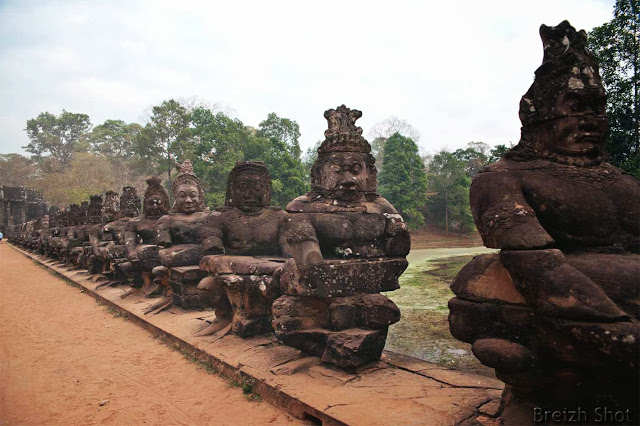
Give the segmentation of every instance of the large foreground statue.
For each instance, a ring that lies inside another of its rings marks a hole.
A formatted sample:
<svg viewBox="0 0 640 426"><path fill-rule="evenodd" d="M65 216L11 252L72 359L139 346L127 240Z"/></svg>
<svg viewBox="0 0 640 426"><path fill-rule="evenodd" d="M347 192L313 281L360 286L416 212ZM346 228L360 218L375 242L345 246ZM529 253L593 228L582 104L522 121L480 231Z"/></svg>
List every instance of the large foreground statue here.
<svg viewBox="0 0 640 426"><path fill-rule="evenodd" d="M638 412L640 274L640 185L637 180L605 162L603 144L608 127L605 105L606 99L597 64L586 46L586 32L578 32L565 21L556 27L541 26L540 32L544 46L544 62L536 72L535 81L520 103L520 117L523 125L521 141L502 160L487 167L474 178L471 188L471 206L475 222L486 246L501 249L500 255L478 256L462 270L451 286L457 297L450 301L450 326L453 336L473 344L473 352L483 364L495 368L497 376L509 385L505 397L507 409L526 406L529 414L532 407L594 410L600 407Z"/></svg>
<svg viewBox="0 0 640 426"><path fill-rule="evenodd" d="M379 358L385 345L388 326L400 320L400 311L392 301L379 293L398 289L398 278L407 266L405 258L410 248L410 238L402 219L392 205L377 193L375 160L370 152L370 146L355 123L362 113L343 106L324 112L329 125L324 141L318 150L318 157L312 168L312 191L292 201L286 208L289 215L284 237L292 260L287 261L280 276L280 285L284 295L273 303L274 327L278 338L288 345L297 347L341 367L354 367Z"/></svg>

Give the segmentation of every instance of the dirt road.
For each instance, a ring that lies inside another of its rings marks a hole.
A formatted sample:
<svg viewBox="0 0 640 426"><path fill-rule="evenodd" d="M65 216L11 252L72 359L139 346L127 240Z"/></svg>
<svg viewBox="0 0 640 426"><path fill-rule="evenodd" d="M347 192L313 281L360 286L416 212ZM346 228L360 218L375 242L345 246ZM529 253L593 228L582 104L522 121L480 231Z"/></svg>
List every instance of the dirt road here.
<svg viewBox="0 0 640 426"><path fill-rule="evenodd" d="M186 360L182 355L154 339L148 332L121 318L115 317L89 297L14 250L3 242L0 246L0 425L89 424L205 425L210 424L290 424L299 422L266 403L248 401L240 389L230 387L226 379L209 373Z"/></svg>

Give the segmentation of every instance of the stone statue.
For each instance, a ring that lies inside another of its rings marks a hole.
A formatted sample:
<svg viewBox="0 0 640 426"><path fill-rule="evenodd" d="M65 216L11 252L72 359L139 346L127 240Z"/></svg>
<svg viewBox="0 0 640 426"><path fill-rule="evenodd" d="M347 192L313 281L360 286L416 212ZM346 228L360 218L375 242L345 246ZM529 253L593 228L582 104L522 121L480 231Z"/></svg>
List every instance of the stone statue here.
<svg viewBox="0 0 640 426"><path fill-rule="evenodd" d="M67 227L62 230L59 237L59 257L63 263L68 264L70 260L69 259L69 253L70 249L69 245L68 234L78 225L79 213L79 205L75 204L71 204L67 212Z"/></svg>
<svg viewBox="0 0 640 426"><path fill-rule="evenodd" d="M507 408L527 404L545 408L579 406L586 410L594 405L632 408L637 406L638 388L640 278L640 182L604 161L603 143L609 126L605 110L606 97L595 59L586 47L586 32L576 30L565 20L556 27L541 26L540 33L544 47L544 64L536 71L535 81L520 102L520 118L523 123L521 141L499 161L487 167L473 179L470 195L474 220L486 246L501 249L500 255L478 256L462 270L451 286L457 297L450 301L450 328L454 336L473 345L473 352L483 364L495 368L497 376L507 384Z"/></svg>
<svg viewBox="0 0 640 426"><path fill-rule="evenodd" d="M204 272L199 270L198 265L203 255L203 250L201 244L201 231L202 225L209 212L205 210L204 191L199 179L193 171L191 162L187 161L177 166L179 173L171 185L175 202L169 213L158 220L155 228L156 244L161 247L159 254L161 265L153 269L154 282L162 285L163 295L161 300L153 304L147 309L145 313L157 313L173 305L173 287L180 288L180 293L184 294L184 290L195 296L189 300L197 305L197 295L196 287L199 280L204 277Z"/></svg>
<svg viewBox="0 0 640 426"><path fill-rule="evenodd" d="M286 213L275 207L269 207L272 189L269 173L263 162L238 162L229 174L225 205L210 214L202 228L202 244L206 255L200 263L200 267L211 274L199 283L198 288L201 298L216 309L216 320L198 335L208 335L214 333L230 324L230 332L244 337L271 332L271 305L280 294L278 286L278 274L284 262L280 242L281 230L285 221Z"/></svg>
<svg viewBox="0 0 640 426"><path fill-rule="evenodd" d="M99 235L99 240L107 243L97 248L97 255L101 260L103 267L103 273L107 273L111 278L115 278L114 273L115 265L126 261L125 256L125 234L128 224L131 220L139 215L141 203L136 188L129 186L125 186L117 204L116 204L114 196L106 197L112 199L112 211L117 206L119 213L113 221L107 223L102 229Z"/></svg>
<svg viewBox="0 0 640 426"><path fill-rule="evenodd" d="M104 196L104 201L102 206L101 217L102 226L98 228L92 228L92 232L90 232L91 251L92 253L88 261L88 269L90 273L99 274L106 272L109 265L108 260L108 249L110 245L113 246L114 235L108 229L105 233L105 227L109 224L116 221L120 218L120 206L119 197L117 193L113 191L107 191Z"/></svg>
<svg viewBox="0 0 640 426"><path fill-rule="evenodd" d="M69 215L67 210L61 210L57 216L57 220L56 227L53 231L50 238L49 243L50 253L51 257L56 258L60 258L63 251L63 237L65 236L68 229L69 221Z"/></svg>
<svg viewBox="0 0 640 426"><path fill-rule="evenodd" d="M297 347L341 367L354 367L379 358L385 345L388 326L400 320L400 312L395 304L379 292L398 289L398 278L407 266L406 257L410 248L410 237L401 217L392 205L377 193L375 160L370 151L370 146L355 123L362 113L343 106L324 112L329 126L312 169L311 192L290 202L285 209L290 215L284 234L287 250L294 258L285 263L280 278L280 285L284 295L273 303L274 326L277 337L286 344Z"/></svg>
<svg viewBox="0 0 640 426"><path fill-rule="evenodd" d="M93 255L92 240L97 239L102 227L102 213L103 195L92 195L91 194L87 212L87 220L86 231L89 244L85 244L82 252L78 258L78 266L81 268L85 268L89 269L89 260Z"/></svg>
<svg viewBox="0 0 640 426"><path fill-rule="evenodd" d="M77 225L70 228L67 233L67 238L69 245L69 262L75 267L79 267L79 260L86 246L89 246L89 229L92 225L88 223L88 214L89 204L87 201L83 201L78 209L77 218Z"/></svg>
<svg viewBox="0 0 640 426"><path fill-rule="evenodd" d="M119 266L125 275L132 274L132 289L126 293L122 297L139 292L142 283L142 291L147 292L151 287L151 272L153 268L161 265L158 255L160 247L155 244L155 228L157 220L169 212L169 198L161 183L161 178L153 177L146 181L148 186L144 194L143 215L129 221L127 227L125 235L125 246L127 261Z"/></svg>

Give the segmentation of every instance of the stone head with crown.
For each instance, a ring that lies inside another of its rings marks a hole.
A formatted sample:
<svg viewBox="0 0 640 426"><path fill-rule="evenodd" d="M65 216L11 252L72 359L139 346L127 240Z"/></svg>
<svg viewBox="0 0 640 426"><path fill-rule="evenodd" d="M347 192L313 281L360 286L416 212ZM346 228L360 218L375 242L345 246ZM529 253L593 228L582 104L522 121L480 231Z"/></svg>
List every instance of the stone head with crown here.
<svg viewBox="0 0 640 426"><path fill-rule="evenodd" d="M545 159L556 162L579 166L588 166L601 164L604 156L603 146L609 123L606 113L606 96L596 60L587 47L587 36L585 30L577 31L566 20L554 27L543 25L539 28L544 50L543 64L536 70L534 82L520 101L519 116L522 123L522 136L519 144L510 151L506 157L518 161L525 161L533 159Z"/></svg>
<svg viewBox="0 0 640 426"><path fill-rule="evenodd" d="M199 179L194 173L192 164L188 159L181 164L175 165L179 172L172 184L172 189L175 201L174 205L171 210L172 213L177 213L190 214L203 211L205 207L204 194L204 190Z"/></svg>
<svg viewBox="0 0 640 426"><path fill-rule="evenodd" d="M334 199L347 202L370 201L377 197L377 172L375 166L375 160L371 153L371 147L362 134L362 128L355 125L356 120L362 116L362 111L347 108L344 104L337 108L325 111L324 115L328 123L328 128L325 132L325 139L318 149L318 156L312 168L311 174L312 193L321 197Z"/></svg>
<svg viewBox="0 0 640 426"><path fill-rule="evenodd" d="M146 218L158 218L166 214L169 210L169 198L165 190L161 184L161 179L156 176L146 180L148 186L144 194L143 213Z"/></svg>

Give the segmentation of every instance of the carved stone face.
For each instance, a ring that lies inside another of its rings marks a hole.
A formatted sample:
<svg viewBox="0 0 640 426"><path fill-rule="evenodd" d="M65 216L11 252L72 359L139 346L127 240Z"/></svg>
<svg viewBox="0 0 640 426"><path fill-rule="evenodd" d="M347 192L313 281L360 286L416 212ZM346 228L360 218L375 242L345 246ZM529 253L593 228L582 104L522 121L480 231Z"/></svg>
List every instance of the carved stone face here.
<svg viewBox="0 0 640 426"><path fill-rule="evenodd" d="M585 91L563 93L557 97L555 107L555 115L561 117L544 124L548 133L548 142L552 150L563 154L576 155L595 154L599 153L608 129L608 119L605 112L606 97L602 94L590 94Z"/></svg>
<svg viewBox="0 0 640 426"><path fill-rule="evenodd" d="M89 223L96 224L101 223L102 219L102 216L100 210L95 210L89 213Z"/></svg>
<svg viewBox="0 0 640 426"><path fill-rule="evenodd" d="M132 203L128 203L122 210L122 216L127 217L136 217L139 213L139 207Z"/></svg>
<svg viewBox="0 0 640 426"><path fill-rule="evenodd" d="M189 214L196 212L200 203L198 189L195 185L190 185L186 184L178 186L175 195L176 201L176 208L180 213Z"/></svg>
<svg viewBox="0 0 640 426"><path fill-rule="evenodd" d="M163 199L158 195L151 195L145 199L145 212L148 217L157 217L161 216L165 214L167 210L167 206L163 205Z"/></svg>
<svg viewBox="0 0 640 426"><path fill-rule="evenodd" d="M256 174L246 173L239 175L234 185L233 196L233 204L240 207L260 207L268 205L268 196L269 190L267 182L260 176Z"/></svg>
<svg viewBox="0 0 640 426"><path fill-rule="evenodd" d="M353 195L367 190L368 170L366 164L366 157L364 153L346 152L336 152L331 154L329 158L324 165L322 171L322 186L324 190L332 191L340 198L351 199Z"/></svg>
<svg viewBox="0 0 640 426"><path fill-rule="evenodd" d="M115 221L117 217L117 212L111 211L112 210L107 210L102 213L102 221L103 223L107 223Z"/></svg>

